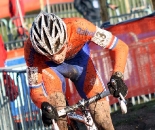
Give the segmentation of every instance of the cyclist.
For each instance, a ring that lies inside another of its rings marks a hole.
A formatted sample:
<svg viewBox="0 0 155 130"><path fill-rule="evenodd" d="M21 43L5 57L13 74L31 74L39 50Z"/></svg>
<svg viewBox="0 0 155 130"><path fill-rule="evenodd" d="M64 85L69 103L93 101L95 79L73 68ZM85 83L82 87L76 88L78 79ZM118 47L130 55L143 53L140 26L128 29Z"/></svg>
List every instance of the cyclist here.
<svg viewBox="0 0 155 130"><path fill-rule="evenodd" d="M119 97L118 93L121 92L124 97L127 93L127 87L123 81L123 74L126 62L128 51L128 46L122 41L113 35L109 32L96 26L90 22L82 18L66 18L62 19L52 13L48 13L41 11L34 21L30 30L30 37L26 42L24 48L24 52L25 58L28 68L27 70L30 90L30 95L33 101L42 111L42 120L45 126L49 126L52 122L51 123L51 119L58 119L56 109L59 110L66 106L66 102L64 94L66 85L65 78L69 78L75 85L81 97L86 99L91 97L105 90L104 85L98 73L93 64L93 62L90 56L89 45L88 47L90 41L104 48L109 49L112 56L113 64L113 73L110 80L114 78L117 82L117 90L109 81L109 88L111 93L115 97ZM114 130L110 114L109 103L106 97L90 105L89 106L92 115L99 129ZM61 119L57 120L58 125L61 130L67 129L67 124L66 117L62 117ZM49 105L53 111L49 113L48 109Z"/></svg>

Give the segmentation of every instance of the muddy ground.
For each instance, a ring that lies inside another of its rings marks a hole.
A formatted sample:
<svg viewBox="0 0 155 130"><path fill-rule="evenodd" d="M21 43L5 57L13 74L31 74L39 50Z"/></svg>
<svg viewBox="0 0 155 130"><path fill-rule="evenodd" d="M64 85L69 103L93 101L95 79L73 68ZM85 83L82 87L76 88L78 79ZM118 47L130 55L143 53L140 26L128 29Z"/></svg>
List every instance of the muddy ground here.
<svg viewBox="0 0 155 130"><path fill-rule="evenodd" d="M116 130L155 130L155 100L142 104L133 106L133 105L129 103L128 106L128 110L127 114L121 114L121 112L120 110L116 112L111 114L111 115L115 129Z"/></svg>

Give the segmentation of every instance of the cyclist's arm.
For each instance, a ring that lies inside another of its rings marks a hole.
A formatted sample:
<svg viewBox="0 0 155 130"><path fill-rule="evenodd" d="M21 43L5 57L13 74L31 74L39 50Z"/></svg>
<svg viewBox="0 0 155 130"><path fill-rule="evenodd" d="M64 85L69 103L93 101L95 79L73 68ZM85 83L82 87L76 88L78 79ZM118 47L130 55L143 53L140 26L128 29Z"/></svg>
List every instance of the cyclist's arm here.
<svg viewBox="0 0 155 130"><path fill-rule="evenodd" d="M41 108L42 101L43 102L48 102L48 101L43 92L43 90L42 86L37 87L39 88L30 88L30 96L35 105L39 108Z"/></svg>
<svg viewBox="0 0 155 130"><path fill-rule="evenodd" d="M36 56L34 50L33 52L32 46L29 38L24 44L24 55L27 66L28 66L27 71L29 85L30 91L30 96L35 105L39 108L41 108L41 103L45 101L47 101L46 95L45 95L42 82L42 71L41 67L36 67L39 65L40 61L40 59ZM38 62L35 61L37 60Z"/></svg>
<svg viewBox="0 0 155 130"><path fill-rule="evenodd" d="M48 100L47 101L47 96L44 88L42 78L42 74L38 72L38 68L36 67L28 67L27 69L28 79L30 91L30 96L35 105L39 108L41 108L41 103L43 102L47 102Z"/></svg>
<svg viewBox="0 0 155 130"><path fill-rule="evenodd" d="M124 72L124 71L126 63L128 53L129 47L128 49L127 43L126 45L123 41L122 42L119 38L118 41L116 45L113 49L110 50L110 54L112 61L113 69L113 73L118 71L119 72L125 73Z"/></svg>
<svg viewBox="0 0 155 130"><path fill-rule="evenodd" d="M113 68L113 72L114 72L118 71L123 73L125 68L128 52L128 48L127 44L126 44L121 40L116 37L117 36L112 35L112 33L103 29L97 27L96 30L95 34L94 35L91 39L91 41L92 41L98 45L104 47L102 48L106 48L110 50L110 54L112 59Z"/></svg>
<svg viewBox="0 0 155 130"><path fill-rule="evenodd" d="M77 10L79 13L83 15L84 11L85 12L83 8L82 7L84 6L81 6L81 0L74 0L74 6Z"/></svg>

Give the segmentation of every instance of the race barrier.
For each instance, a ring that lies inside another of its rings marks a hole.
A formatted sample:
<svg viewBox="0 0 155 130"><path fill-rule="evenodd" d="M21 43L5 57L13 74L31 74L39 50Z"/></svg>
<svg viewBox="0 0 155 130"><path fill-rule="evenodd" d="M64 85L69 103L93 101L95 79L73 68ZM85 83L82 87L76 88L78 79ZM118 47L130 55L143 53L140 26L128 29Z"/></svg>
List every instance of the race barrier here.
<svg viewBox="0 0 155 130"><path fill-rule="evenodd" d="M5 19L0 19L0 34L3 38L4 41L8 41L9 39L9 30L8 21Z"/></svg>
<svg viewBox="0 0 155 130"><path fill-rule="evenodd" d="M29 130L34 130L39 129L43 130L45 129L42 123L40 114L40 110L35 106L30 98L28 85L27 84L27 77L25 69L23 70L15 70L15 66L13 69L1 70L0 73L1 84L0 91L1 89L0 99L1 97L0 106L0 114L3 115L1 119L0 117L0 130ZM18 65L18 69L20 68ZM23 66L20 67L23 68Z"/></svg>
<svg viewBox="0 0 155 130"><path fill-rule="evenodd" d="M131 1L125 0L120 1L112 0L108 0L108 3L113 4L118 6L119 7L115 10L110 9L112 8L107 8L108 10L109 20L110 24L116 24L120 22L125 21L130 19L142 17L152 13L153 11L150 0L129 0ZM13 17L8 20L4 19L1 19L0 22L0 33L3 37L4 42L11 42L15 40L20 40L24 38L23 34L24 35L28 33L29 32L24 32L29 30L34 19L39 12L41 10L37 10L36 13L37 14L31 14L23 16L23 20L21 25L20 18L21 17ZM83 17L74 7L73 0L67 0L69 1L64 1L64 3L57 2L51 3L53 4L46 3L44 9L45 11L49 12L54 13L60 17L62 18L77 17ZM102 24L102 21L93 21L93 23L99 26ZM37 5L39 3L38 1ZM95 1L97 0L93 0Z"/></svg>
<svg viewBox="0 0 155 130"><path fill-rule="evenodd" d="M107 27L106 29L110 31L119 38L126 42L129 46L129 52L126 69L124 77L126 82L129 87L129 90L127 98L129 98L141 95L146 95L150 93L154 93L155 91L155 82L154 84L155 76L155 40L154 42L155 36L155 12L145 17L136 19L135 21L134 19L124 22L120 23L114 26ZM148 97L141 97L144 98L149 98L149 94Z"/></svg>
<svg viewBox="0 0 155 130"><path fill-rule="evenodd" d="M41 120L41 114L39 109L35 106L30 97L29 88L27 81L26 66L25 61L23 55L23 48L19 49L17 49L17 52L13 51L8 53L8 58L6 61L5 66L7 67L0 69L0 81L1 85L0 90L0 114L3 115L0 119L0 130L40 130L45 130L44 126ZM52 129L51 128L50 126L47 130L48 130Z"/></svg>
<svg viewBox="0 0 155 130"><path fill-rule="evenodd" d="M20 49L21 48L23 48L24 44L24 39L21 39L13 41L5 42L5 47L7 51L19 49L18 48Z"/></svg>

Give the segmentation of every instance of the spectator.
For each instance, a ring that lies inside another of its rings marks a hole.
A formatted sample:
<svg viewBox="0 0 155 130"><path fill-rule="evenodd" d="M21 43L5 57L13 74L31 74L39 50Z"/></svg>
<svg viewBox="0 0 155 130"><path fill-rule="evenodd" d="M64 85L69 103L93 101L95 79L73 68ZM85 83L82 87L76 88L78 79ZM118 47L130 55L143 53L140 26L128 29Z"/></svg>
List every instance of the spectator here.
<svg viewBox="0 0 155 130"><path fill-rule="evenodd" d="M117 9L119 7L117 5L109 3L107 3L107 7L113 10Z"/></svg>
<svg viewBox="0 0 155 130"><path fill-rule="evenodd" d="M4 67L4 65L7 55L4 44L1 34L0 37L0 57L1 55L0 62L0 67Z"/></svg>
<svg viewBox="0 0 155 130"><path fill-rule="evenodd" d="M17 36L12 40L16 40L19 36L20 37L22 38L27 37L28 33L28 31L24 23L23 24L24 20L23 17L25 14L24 8L24 4L22 0L19 0L19 3L20 9L17 5L17 1L15 0L9 0L9 10L10 16L12 19L13 24L14 24L17 29ZM19 14L20 11L22 16L20 16L20 12Z"/></svg>
<svg viewBox="0 0 155 130"><path fill-rule="evenodd" d="M76 8L78 12L86 19L90 21L97 21L101 19L100 12L99 4L97 3L96 2L94 7L94 5L92 1L93 0L74 0L74 4L75 10Z"/></svg>
<svg viewBox="0 0 155 130"><path fill-rule="evenodd" d="M17 98L18 94L18 88L15 84L14 82L9 75L5 72L3 72L3 79L4 85L6 89L6 96L8 96L11 102L12 101L13 101ZM7 53L5 49L3 40L1 34L0 36L0 56L1 54L0 63L0 67L4 67L4 64L7 57Z"/></svg>
<svg viewBox="0 0 155 130"><path fill-rule="evenodd" d="M100 6L98 2L98 0L74 0L74 6L77 11L82 15L83 15L84 18L88 20L94 22L92 21L97 21L101 19L100 10ZM111 10L115 10L118 6L113 4L111 4L107 2L107 7L113 9Z"/></svg>
<svg viewBox="0 0 155 130"><path fill-rule="evenodd" d="M10 101L14 101L18 96L18 87L15 85L14 80L10 79L12 78L6 73L8 72L3 72L3 77L4 85L6 89L6 97L7 95Z"/></svg>

